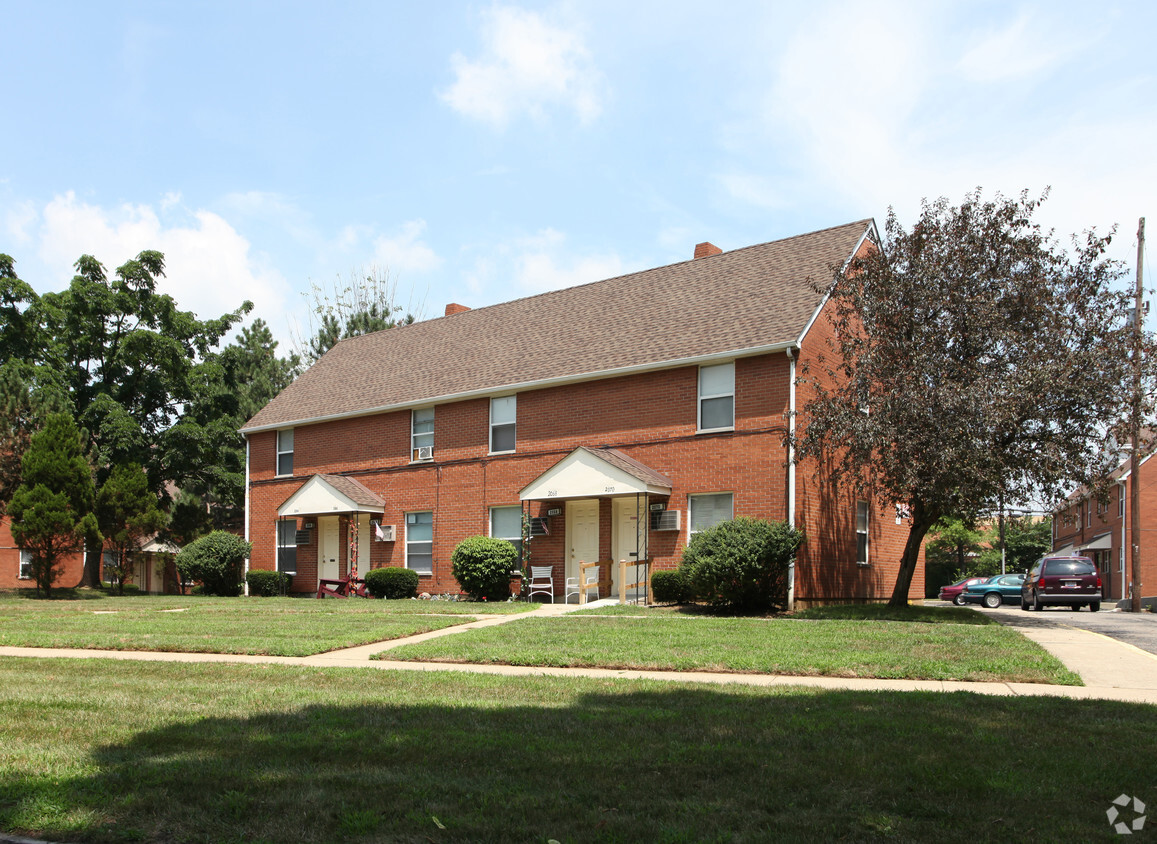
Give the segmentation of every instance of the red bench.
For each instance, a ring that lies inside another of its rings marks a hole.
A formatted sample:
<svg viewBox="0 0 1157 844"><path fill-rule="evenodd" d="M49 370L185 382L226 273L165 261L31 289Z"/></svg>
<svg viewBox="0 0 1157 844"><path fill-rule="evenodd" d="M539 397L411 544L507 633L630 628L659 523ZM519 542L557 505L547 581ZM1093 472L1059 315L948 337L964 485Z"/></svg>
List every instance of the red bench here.
<svg viewBox="0 0 1157 844"><path fill-rule="evenodd" d="M335 580L331 579L320 579L316 597L320 599L328 596L340 598L347 598L352 596L371 597L367 589L364 579L347 577Z"/></svg>

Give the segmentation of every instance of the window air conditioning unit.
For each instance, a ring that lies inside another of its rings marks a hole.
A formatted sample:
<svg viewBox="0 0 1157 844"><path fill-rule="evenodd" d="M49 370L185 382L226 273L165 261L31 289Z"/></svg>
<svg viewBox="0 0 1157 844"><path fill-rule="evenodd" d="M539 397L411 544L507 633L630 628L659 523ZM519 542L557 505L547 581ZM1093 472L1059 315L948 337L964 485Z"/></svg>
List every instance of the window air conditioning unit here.
<svg viewBox="0 0 1157 844"><path fill-rule="evenodd" d="M535 517L530 519L530 536L538 536L549 535L549 519L545 517Z"/></svg>
<svg viewBox="0 0 1157 844"><path fill-rule="evenodd" d="M395 541L395 525L383 525L377 520L371 520L371 526L373 530L376 541Z"/></svg>
<svg viewBox="0 0 1157 844"><path fill-rule="evenodd" d="M432 454L433 446L424 446L413 449L413 460L415 461L432 459Z"/></svg>
<svg viewBox="0 0 1157 844"><path fill-rule="evenodd" d="M311 531L308 529L299 529L295 531L295 545L297 546L308 545L311 540Z"/></svg>
<svg viewBox="0 0 1157 844"><path fill-rule="evenodd" d="M677 510L664 510L650 513L650 530L655 531L677 531L681 529L681 511Z"/></svg>

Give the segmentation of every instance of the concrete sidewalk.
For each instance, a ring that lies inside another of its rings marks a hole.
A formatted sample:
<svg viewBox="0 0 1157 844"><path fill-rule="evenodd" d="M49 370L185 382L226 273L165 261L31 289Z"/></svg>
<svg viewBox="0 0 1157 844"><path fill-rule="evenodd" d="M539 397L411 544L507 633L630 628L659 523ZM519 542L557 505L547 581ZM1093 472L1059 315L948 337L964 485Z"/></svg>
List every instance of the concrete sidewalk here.
<svg viewBox="0 0 1157 844"><path fill-rule="evenodd" d="M522 614L486 617L462 625L400 639L304 657L9 647L0 647L0 656L110 659L161 662L263 664L432 672L452 671L512 676L543 676L638 679L714 684L735 684L764 687L799 686L825 689L899 691L965 691L988 695L1066 697L1076 699L1108 699L1157 705L1157 657L1097 633L1069 628L1036 629L1010 624L1060 659L1069 668L1081 676L1086 685L1082 687L1024 683L870 679L727 673L536 667L450 663L428 663L382 659L373 661L371 657L396 647L479 628L511 623L527 617L558 616L581 608L575 605L553 604ZM584 609L614 602L605 601L589 604Z"/></svg>

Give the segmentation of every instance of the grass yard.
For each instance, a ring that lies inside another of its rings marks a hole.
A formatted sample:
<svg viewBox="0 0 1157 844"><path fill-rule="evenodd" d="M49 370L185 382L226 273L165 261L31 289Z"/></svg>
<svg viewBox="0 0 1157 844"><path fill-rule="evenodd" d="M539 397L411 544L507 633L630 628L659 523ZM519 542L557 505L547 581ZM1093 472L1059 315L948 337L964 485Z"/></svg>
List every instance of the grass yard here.
<svg viewBox="0 0 1157 844"><path fill-rule="evenodd" d="M667 683L230 665L192 665L0 658L0 829L18 835L69 842L450 842L721 841L1116 841L1105 811L1122 791L1157 805L1157 757L1149 750L1157 730L1157 707L1113 702L950 694L693 687ZM1057 724L1077 725L1058 747Z"/></svg>
<svg viewBox="0 0 1157 844"><path fill-rule="evenodd" d="M955 615L935 615L936 621L842 620L676 617L669 614L639 616L638 608L632 616L570 615L552 619L526 618L515 624L469 631L419 644L403 645L379 655L384 659L577 667L732 672L944 680L1029 682L1081 685L1081 679L1035 643L979 614L966 611L966 623L949 623Z"/></svg>
<svg viewBox="0 0 1157 844"><path fill-rule="evenodd" d="M526 611L526 604L479 604L455 602L269 598L212 598L197 596L107 596L70 599L36 600L10 594L0 597L0 645L12 646L257 654L302 656L412 635L464 623L482 614Z"/></svg>

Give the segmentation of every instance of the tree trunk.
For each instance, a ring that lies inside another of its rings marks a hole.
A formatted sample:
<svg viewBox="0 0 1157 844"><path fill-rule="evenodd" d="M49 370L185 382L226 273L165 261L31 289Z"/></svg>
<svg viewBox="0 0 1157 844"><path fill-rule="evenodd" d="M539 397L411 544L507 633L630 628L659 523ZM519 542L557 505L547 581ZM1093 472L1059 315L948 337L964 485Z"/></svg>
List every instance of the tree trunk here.
<svg viewBox="0 0 1157 844"><path fill-rule="evenodd" d="M918 504L912 508L912 522L901 561L894 590L888 603L889 607L903 607L908 605L908 595L913 576L919 560L922 543L927 533L938 517L932 518L930 514L926 513L923 506Z"/></svg>
<svg viewBox="0 0 1157 844"><path fill-rule="evenodd" d="M82 577L77 586L84 587L99 588L101 584L99 575L100 575L101 550L86 550L84 553L84 567Z"/></svg>

